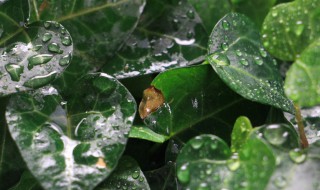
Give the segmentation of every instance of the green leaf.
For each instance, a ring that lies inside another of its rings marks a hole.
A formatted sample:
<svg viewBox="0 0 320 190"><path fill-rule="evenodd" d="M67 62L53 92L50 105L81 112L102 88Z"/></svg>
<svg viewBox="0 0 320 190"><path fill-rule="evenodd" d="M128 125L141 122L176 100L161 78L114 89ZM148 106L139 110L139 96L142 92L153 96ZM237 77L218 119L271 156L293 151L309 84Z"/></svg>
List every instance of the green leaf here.
<svg viewBox="0 0 320 190"><path fill-rule="evenodd" d="M196 66L169 70L158 75L151 84L163 94L165 101L159 108L145 118L144 121L147 126L155 132L169 138L190 129L187 133L190 135L194 133L199 134L197 127L201 128L201 126L195 126L196 124L201 123L209 119L210 121L204 130L206 134L214 131L213 130L229 136L227 130L231 132L234 122L239 115L245 115L249 117L256 115L254 110L259 110L262 114L265 108L264 107L245 100L228 88L212 69L209 65L201 65ZM246 109L250 105L250 110ZM233 112L229 112L229 110L234 110ZM147 107L144 109L151 109Z"/></svg>
<svg viewBox="0 0 320 190"><path fill-rule="evenodd" d="M118 78L123 78L163 71L167 69L186 66L203 60L203 56L206 52L205 44L207 40L207 34L203 27L200 19L192 7L185 1L159 1L152 0L154 1L148 1L145 12L143 13L142 18L135 31L129 38L121 49L101 70ZM189 14L191 10L194 14Z"/></svg>
<svg viewBox="0 0 320 190"><path fill-rule="evenodd" d="M38 88L46 85L53 81L68 65L71 59L73 51L72 39L69 33L63 26L56 22L52 21L48 21L42 22L35 23L24 28L20 28L16 31L20 34L14 38L9 38L0 39L0 47L5 46L0 49L0 82L1 80L0 89L0 96L11 94L20 91L24 91ZM7 18L0 17L0 21ZM19 40L20 38L25 40Z"/></svg>
<svg viewBox="0 0 320 190"><path fill-rule="evenodd" d="M30 8L30 18L29 22L40 20L54 20L62 23L69 31L72 37L77 40L75 42L75 49L79 51L83 54L83 57L89 56L93 63L101 66L105 61L106 55L113 55L121 46L135 28L145 4L145 0L115 0L97 1L99 0L89 1L59 0L55 1L39 0L29 0Z"/></svg>
<svg viewBox="0 0 320 190"><path fill-rule="evenodd" d="M268 14L263 24L262 31L262 36L263 44L268 51L274 56L282 60L292 61L295 60L306 47L315 40L320 37L320 25L318 24L320 21L320 10L319 12L320 0L297 0L292 2L278 5L273 8Z"/></svg>
<svg viewBox="0 0 320 190"><path fill-rule="evenodd" d="M14 186L9 189L10 190L27 190L25 189L32 190L42 190L42 188L37 181L32 175L30 171L25 171L21 177L20 181Z"/></svg>
<svg viewBox="0 0 320 190"><path fill-rule="evenodd" d="M269 11L273 6L276 2L276 0L231 0L231 2L235 11L246 15L247 16L260 28L265 18Z"/></svg>
<svg viewBox="0 0 320 190"><path fill-rule="evenodd" d="M145 126L132 126L130 131L129 136L131 138L135 138L142 139L158 143L164 143L167 138L167 137L156 133L149 128L148 128Z"/></svg>
<svg viewBox="0 0 320 190"><path fill-rule="evenodd" d="M287 76L285 80L285 91L288 97L299 105L302 106L314 106L320 103L320 75L319 77L320 69L320 57L318 56L320 53L320 39L319 39L306 48L301 54L300 57L296 59L294 63L287 72Z"/></svg>
<svg viewBox="0 0 320 190"><path fill-rule="evenodd" d="M229 87L242 96L247 99L274 106L285 111L294 112L293 103L285 96L282 83L283 83L280 73L277 68L275 60L264 50L260 41L259 33L252 22L246 17L240 14L234 13L230 13L220 20L214 29L211 34L208 48L209 54L207 60L222 79Z"/></svg>
<svg viewBox="0 0 320 190"><path fill-rule="evenodd" d="M214 27L217 22L226 14L230 12L231 12L232 8L230 2L226 0L188 0L188 1L195 9L199 15L207 32L210 33ZM191 10L190 13L188 14L191 14Z"/></svg>
<svg viewBox="0 0 320 190"><path fill-rule="evenodd" d="M210 135L201 135L190 140L182 149L177 159L177 174L179 181L183 184L184 188L195 189L199 188L216 190L225 189L264 189L273 171L275 160L271 149L263 142L257 139L249 139L243 147L238 157L236 154L231 156L231 152L227 144L218 137Z"/></svg>
<svg viewBox="0 0 320 190"><path fill-rule="evenodd" d="M133 158L126 156L125 156L120 159L118 166L109 178L96 187L95 190L114 190L115 188L120 189L134 189L145 190L149 190L150 188L145 177L143 173L140 169L138 164Z"/></svg>
<svg viewBox="0 0 320 190"><path fill-rule="evenodd" d="M6 118L9 126L10 132L18 147L29 169L45 189L65 189L82 188L92 189L107 177L116 166L124 150L130 128L132 124L136 109L135 101L131 95L119 82L107 75L102 73L93 74L87 75L77 82L78 86L74 90L74 94L67 99L62 99L53 87L47 87L33 92L16 94L11 97L6 114Z"/></svg>
<svg viewBox="0 0 320 190"><path fill-rule="evenodd" d="M242 149L241 148L247 140L252 130L253 129L250 121L247 117L241 116L236 120L231 136L231 148L232 152L240 152L238 151Z"/></svg>

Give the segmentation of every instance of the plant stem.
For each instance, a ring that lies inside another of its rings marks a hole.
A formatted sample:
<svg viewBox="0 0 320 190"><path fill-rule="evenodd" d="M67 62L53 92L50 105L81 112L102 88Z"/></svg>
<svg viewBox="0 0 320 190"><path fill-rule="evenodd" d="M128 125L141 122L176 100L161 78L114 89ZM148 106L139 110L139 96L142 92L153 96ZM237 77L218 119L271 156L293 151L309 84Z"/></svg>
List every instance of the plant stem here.
<svg viewBox="0 0 320 190"><path fill-rule="evenodd" d="M295 117L297 122L298 128L300 139L301 144L302 148L307 148L309 145L308 141L305 134L303 120L302 121L301 111L299 105L295 104L294 103L295 111Z"/></svg>

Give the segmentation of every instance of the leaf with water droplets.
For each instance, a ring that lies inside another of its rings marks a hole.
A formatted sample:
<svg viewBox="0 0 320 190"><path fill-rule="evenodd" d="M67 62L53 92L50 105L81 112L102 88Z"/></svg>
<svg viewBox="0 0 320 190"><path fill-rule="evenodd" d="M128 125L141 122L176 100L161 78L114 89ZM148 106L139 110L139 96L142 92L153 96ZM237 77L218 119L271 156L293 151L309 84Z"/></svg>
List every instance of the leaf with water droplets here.
<svg viewBox="0 0 320 190"><path fill-rule="evenodd" d="M136 104L133 98L126 88L113 78L103 73L89 74L77 81L77 86L74 90L74 93L63 99L53 87L48 87L27 93L14 94L11 98L8 105L6 113L6 118L10 132L18 147L29 169L45 189L92 189L107 177L116 166L124 150L136 110Z"/></svg>
<svg viewBox="0 0 320 190"><path fill-rule="evenodd" d="M247 117L241 116L236 120L236 121L233 128L231 136L231 148L232 152L238 152L244 144L246 141L252 130L253 129L250 121Z"/></svg>
<svg viewBox="0 0 320 190"><path fill-rule="evenodd" d="M160 72L170 68L182 67L203 60L203 56L206 52L205 44L207 40L207 34L203 27L199 17L192 7L185 1L149 1L140 21L134 33L131 35L122 48L101 70L118 78L123 78L147 74L150 73ZM190 10L194 12L194 18L189 18Z"/></svg>
<svg viewBox="0 0 320 190"><path fill-rule="evenodd" d="M234 122L239 115L255 116L255 109L262 111L266 110L264 106L246 100L228 88L212 69L210 65L200 65L198 66L188 67L169 70L158 75L151 84L155 88L161 91L164 98L164 102L160 107L150 114L144 120L145 124L152 130L168 139L173 136L181 133L187 131L192 134L189 130L194 131L203 130L207 133L217 132L225 136L229 136L227 130L231 132ZM209 119L211 120L205 125L203 122ZM246 109L249 105L252 109ZM233 110L231 113L227 110Z"/></svg>
<svg viewBox="0 0 320 190"><path fill-rule="evenodd" d="M219 21L211 34L209 43L207 60L222 79L229 87L242 96L247 99L279 108L285 111L294 112L293 104L285 95L283 88L283 81L276 65L276 61L264 50L260 41L260 36L258 31L255 27L253 22L243 15L235 13L230 13ZM229 26L227 30L224 26L227 22ZM226 43L228 47L224 47Z"/></svg>
<svg viewBox="0 0 320 190"><path fill-rule="evenodd" d="M138 164L133 158L127 156L123 156L119 161L119 163L117 167L110 177L94 189L97 190L114 190L115 188L120 189L130 189L145 190L149 190L150 188L146 179Z"/></svg>
<svg viewBox="0 0 320 190"><path fill-rule="evenodd" d="M309 46L301 53L300 57L296 59L294 63L287 72L285 82L285 91L288 97L299 105L304 107L307 106L314 106L320 104L320 74L319 76L320 70L320 40L317 40Z"/></svg>
<svg viewBox="0 0 320 190"><path fill-rule="evenodd" d="M56 26L51 28L46 28L43 22L34 23L26 27L20 28L19 34L13 38L7 38L0 41L0 46L5 46L0 49L0 96L11 94L16 92L40 88L54 81L57 77L68 65L73 53L73 45L71 44L67 46L63 44L61 38L68 37L71 39L70 35L62 25L53 21L46 21L46 23L54 24ZM63 64L60 62L67 56L68 61ZM27 38L27 40L15 41L23 37Z"/></svg>
<svg viewBox="0 0 320 190"><path fill-rule="evenodd" d="M308 45L318 38L320 37L320 15L319 11L320 1L318 0L297 0L295 1L278 5L272 8L265 20L263 24L262 31L262 37L263 43L266 49L274 56L280 59L292 61L296 59Z"/></svg>
<svg viewBox="0 0 320 190"><path fill-rule="evenodd" d="M97 0L87 1L61 0L57 1L37 0L29 0L30 8L29 13L30 15L29 22L32 22L40 20L54 20L62 23L69 31L72 37L77 40L74 43L75 49L81 52L82 57L88 59L88 56L92 61L89 63L99 66L105 63L105 58L114 54L128 38L136 26L145 5L145 0L113 0L99 1ZM71 42L66 38L62 38L63 44L68 44ZM48 27L54 27L54 25L48 25Z"/></svg>

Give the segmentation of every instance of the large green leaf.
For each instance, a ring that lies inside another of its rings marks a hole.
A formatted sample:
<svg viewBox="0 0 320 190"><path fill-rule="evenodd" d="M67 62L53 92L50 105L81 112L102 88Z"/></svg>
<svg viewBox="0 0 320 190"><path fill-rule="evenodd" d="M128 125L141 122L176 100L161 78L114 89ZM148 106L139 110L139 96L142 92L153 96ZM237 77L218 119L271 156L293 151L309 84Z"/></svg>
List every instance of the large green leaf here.
<svg viewBox="0 0 320 190"><path fill-rule="evenodd" d="M320 1L318 0L295 0L295 1L288 3L278 5L271 10L268 14L263 24L262 31L262 37L263 43L265 47L271 54L280 59L285 60L295 60L306 47L312 42L316 39L320 37L320 9L319 11Z"/></svg>
<svg viewBox="0 0 320 190"><path fill-rule="evenodd" d="M135 27L145 4L145 0L112 0L100 1L96 0L92 1L56 0L57 1L39 0L29 0L30 8L30 17L29 22L40 20L54 20L62 23L70 32L75 41L75 48L81 52L84 57L89 56L92 60L92 64L100 65L105 62L106 55L112 55L120 48L122 43L126 40Z"/></svg>
<svg viewBox="0 0 320 190"><path fill-rule="evenodd" d="M285 111L294 112L293 103L285 96L283 88L283 81L277 68L275 60L264 50L260 41L260 35L253 22L243 15L235 13L230 13L220 20L215 27L211 34L209 44L208 43L209 53L207 59L214 69L226 84L236 92L247 99L274 106Z"/></svg>
<svg viewBox="0 0 320 190"><path fill-rule="evenodd" d="M210 124L206 129L207 132L219 131L219 127L226 133L232 129L234 122L239 115L245 115L249 117L254 112L258 110L263 114L263 108L249 101L247 101L229 89L211 68L209 65L201 65L191 67L169 70L157 76L151 84L163 94L165 102L154 112L148 115L144 120L147 126L157 133L167 137L167 139L189 129L198 123L210 118ZM231 113L227 110L232 109L236 110ZM251 110L246 109L250 104ZM151 109L148 107L144 107L144 109Z"/></svg>
<svg viewBox="0 0 320 190"><path fill-rule="evenodd" d="M77 82L78 86L74 90L74 94L64 101L53 87L47 87L33 92L16 94L11 97L6 114L6 118L9 126L10 132L30 170L44 188L49 189L92 189L99 183L107 177L116 166L124 150L128 136L129 131L132 124L136 109L135 101L128 91L116 80L105 74L88 74Z"/></svg>
<svg viewBox="0 0 320 190"><path fill-rule="evenodd" d="M131 35L122 49L103 67L103 71L118 78L123 78L163 71L169 68L182 67L197 62L202 59L201 57L206 53L205 44L207 40L207 34L202 25L200 18L192 7L185 1L162 1L152 0L147 3L146 9L142 16L143 19L139 23L135 32Z"/></svg>
<svg viewBox="0 0 320 190"><path fill-rule="evenodd" d="M8 190L27 190L25 189L32 190L42 190L41 186L40 185L37 180L33 177L30 171L25 171L22 175L19 182Z"/></svg>
<svg viewBox="0 0 320 190"><path fill-rule="evenodd" d="M135 190L133 189L144 190L149 190L150 188L146 179L143 173L140 169L138 164L133 158L126 156L125 156L120 159L118 166L109 178L103 182L97 187L96 186L95 190L114 190L115 188L120 189L130 189Z"/></svg>
<svg viewBox="0 0 320 190"><path fill-rule="evenodd" d="M320 40L317 40L305 49L290 68L287 73L287 76L285 80L285 91L288 97L301 106L314 106L320 103L320 55L319 57L320 51Z"/></svg>
<svg viewBox="0 0 320 190"><path fill-rule="evenodd" d="M226 14L230 12L231 12L232 8L230 2L227 0L188 0L189 3L192 4L195 9L199 15L207 32L210 33L215 25L220 19L222 17Z"/></svg>
<svg viewBox="0 0 320 190"><path fill-rule="evenodd" d="M182 149L177 159L177 175L179 180L185 188L194 189L209 189L213 190L228 189L235 189L239 190L244 189L264 189L272 173L275 163L275 159L271 150L266 144L256 139L252 139L248 140L239 154L239 158L236 154L231 156L231 151L225 142L216 136L208 135L201 135L190 140Z"/></svg>
<svg viewBox="0 0 320 190"><path fill-rule="evenodd" d="M63 26L56 22L52 21L48 21L44 22L39 22L20 29L19 36L10 39L5 37L2 41L0 38L0 47L5 46L0 49L0 96L6 95L20 91L22 91L39 88L53 81L69 64L73 51L73 46L71 37L67 30ZM7 19L7 18L0 17L1 21Z"/></svg>

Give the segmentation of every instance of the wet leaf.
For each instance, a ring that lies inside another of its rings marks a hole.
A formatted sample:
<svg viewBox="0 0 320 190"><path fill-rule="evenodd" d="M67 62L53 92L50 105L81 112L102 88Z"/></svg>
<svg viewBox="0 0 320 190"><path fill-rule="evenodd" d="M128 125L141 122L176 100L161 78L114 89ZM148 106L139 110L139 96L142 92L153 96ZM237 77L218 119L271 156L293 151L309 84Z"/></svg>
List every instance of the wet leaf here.
<svg viewBox="0 0 320 190"><path fill-rule="evenodd" d="M66 99L62 99L54 88L50 87L43 88L33 92L16 94L11 97L6 114L6 118L9 126L10 132L18 147L29 169L45 189L65 189L82 188L92 189L107 177L116 166L124 150L127 140L129 131L132 124L136 109L135 101L128 91L116 80L105 74L88 74L77 82L78 86L74 90L74 94Z"/></svg>
<svg viewBox="0 0 320 190"><path fill-rule="evenodd" d="M212 32L210 37L209 46L209 55L207 56L207 60L222 79L229 87L242 96L247 99L274 106L285 111L294 112L293 103L285 96L283 88L283 81L277 68L275 60L264 50L260 41L259 33L252 22L246 17L240 14L234 13L230 13L220 20Z"/></svg>
<svg viewBox="0 0 320 190"><path fill-rule="evenodd" d="M32 176L31 172L27 171L25 171L21 177L19 182L14 186L9 189L10 190L27 190L25 189L32 190L42 190L42 188L36 179Z"/></svg>
<svg viewBox="0 0 320 190"><path fill-rule="evenodd" d="M287 72L287 76L285 82L285 91L288 97L299 105L304 107L307 106L314 106L320 104L320 75L319 77L320 69L320 57L318 56L320 53L320 40L317 40L309 46L301 53L300 57L296 59L294 63Z"/></svg>
<svg viewBox="0 0 320 190"><path fill-rule="evenodd" d="M272 8L272 9L268 14L263 24L262 31L262 36L263 44L268 51L274 56L282 60L286 60L291 61L295 60L305 48L315 40L320 37L320 25L318 24L320 21L320 14L319 10L320 2L319 0L297 0L295 1L278 5Z"/></svg>
<svg viewBox="0 0 320 190"><path fill-rule="evenodd" d="M145 4L145 0L115 0L100 1L96 0L92 1L83 1L61 0L56 1L40 0L29 0L30 8L30 18L29 22L40 20L54 20L62 23L69 31L73 38L77 39L74 43L76 50L80 51L83 57L89 56L92 60L90 64L101 65L105 62L106 55L113 55L118 50L134 29L137 23Z"/></svg>
<svg viewBox="0 0 320 190"><path fill-rule="evenodd" d="M227 87L210 67L209 65L202 65L198 66L169 70L158 75L154 80L151 85L160 90L165 98L165 103L158 109L145 118L144 121L148 127L155 132L168 138L187 130L191 127L207 119L212 118L209 129L212 131L211 127L218 128L222 127L224 131L228 129L232 129L234 121L238 116L240 114L246 115L251 113L243 109L242 105L252 106L252 111L257 109L258 111L259 106L250 103L239 96ZM227 109L237 109L237 112L229 113ZM224 122L220 122L222 118L225 118Z"/></svg>
<svg viewBox="0 0 320 190"><path fill-rule="evenodd" d="M149 190L150 188L145 177L138 164L133 158L126 156L125 156L121 158L117 167L110 177L94 189L97 190L114 190L115 188L120 189L134 189L145 190Z"/></svg>
<svg viewBox="0 0 320 190"><path fill-rule="evenodd" d="M144 139L150 141L158 143L162 143L168 138L164 136L156 133L149 128L148 128L145 126L132 126L129 135L129 137L132 138Z"/></svg>
<svg viewBox="0 0 320 190"><path fill-rule="evenodd" d="M160 72L170 68L182 67L203 60L202 56L206 53L205 44L207 40L207 35L198 16L192 6L185 1L149 1L147 4L146 9L142 16L142 18L135 31L128 39L120 51L104 66L102 70L107 73L113 75L118 78L123 78L141 75L151 73ZM189 16L191 10L194 12L194 16Z"/></svg>
<svg viewBox="0 0 320 190"><path fill-rule="evenodd" d="M247 117L241 116L236 120L231 136L231 151L234 152L240 152L238 151L242 149L240 148L244 145L252 130L253 129L250 121Z"/></svg>
<svg viewBox="0 0 320 190"><path fill-rule="evenodd" d="M50 83L68 66L72 56L73 50L72 40L70 35L64 27L58 23L53 21L46 21L45 23L41 22L35 23L19 30L18 31L20 36L18 36L13 39L5 38L0 41L0 47L3 46L0 50L0 96L11 94L16 92L34 89L44 86ZM65 37L69 39L70 43L66 44L64 42ZM15 41L21 37L27 40L19 41ZM52 27L47 27L46 24L52 24Z"/></svg>

